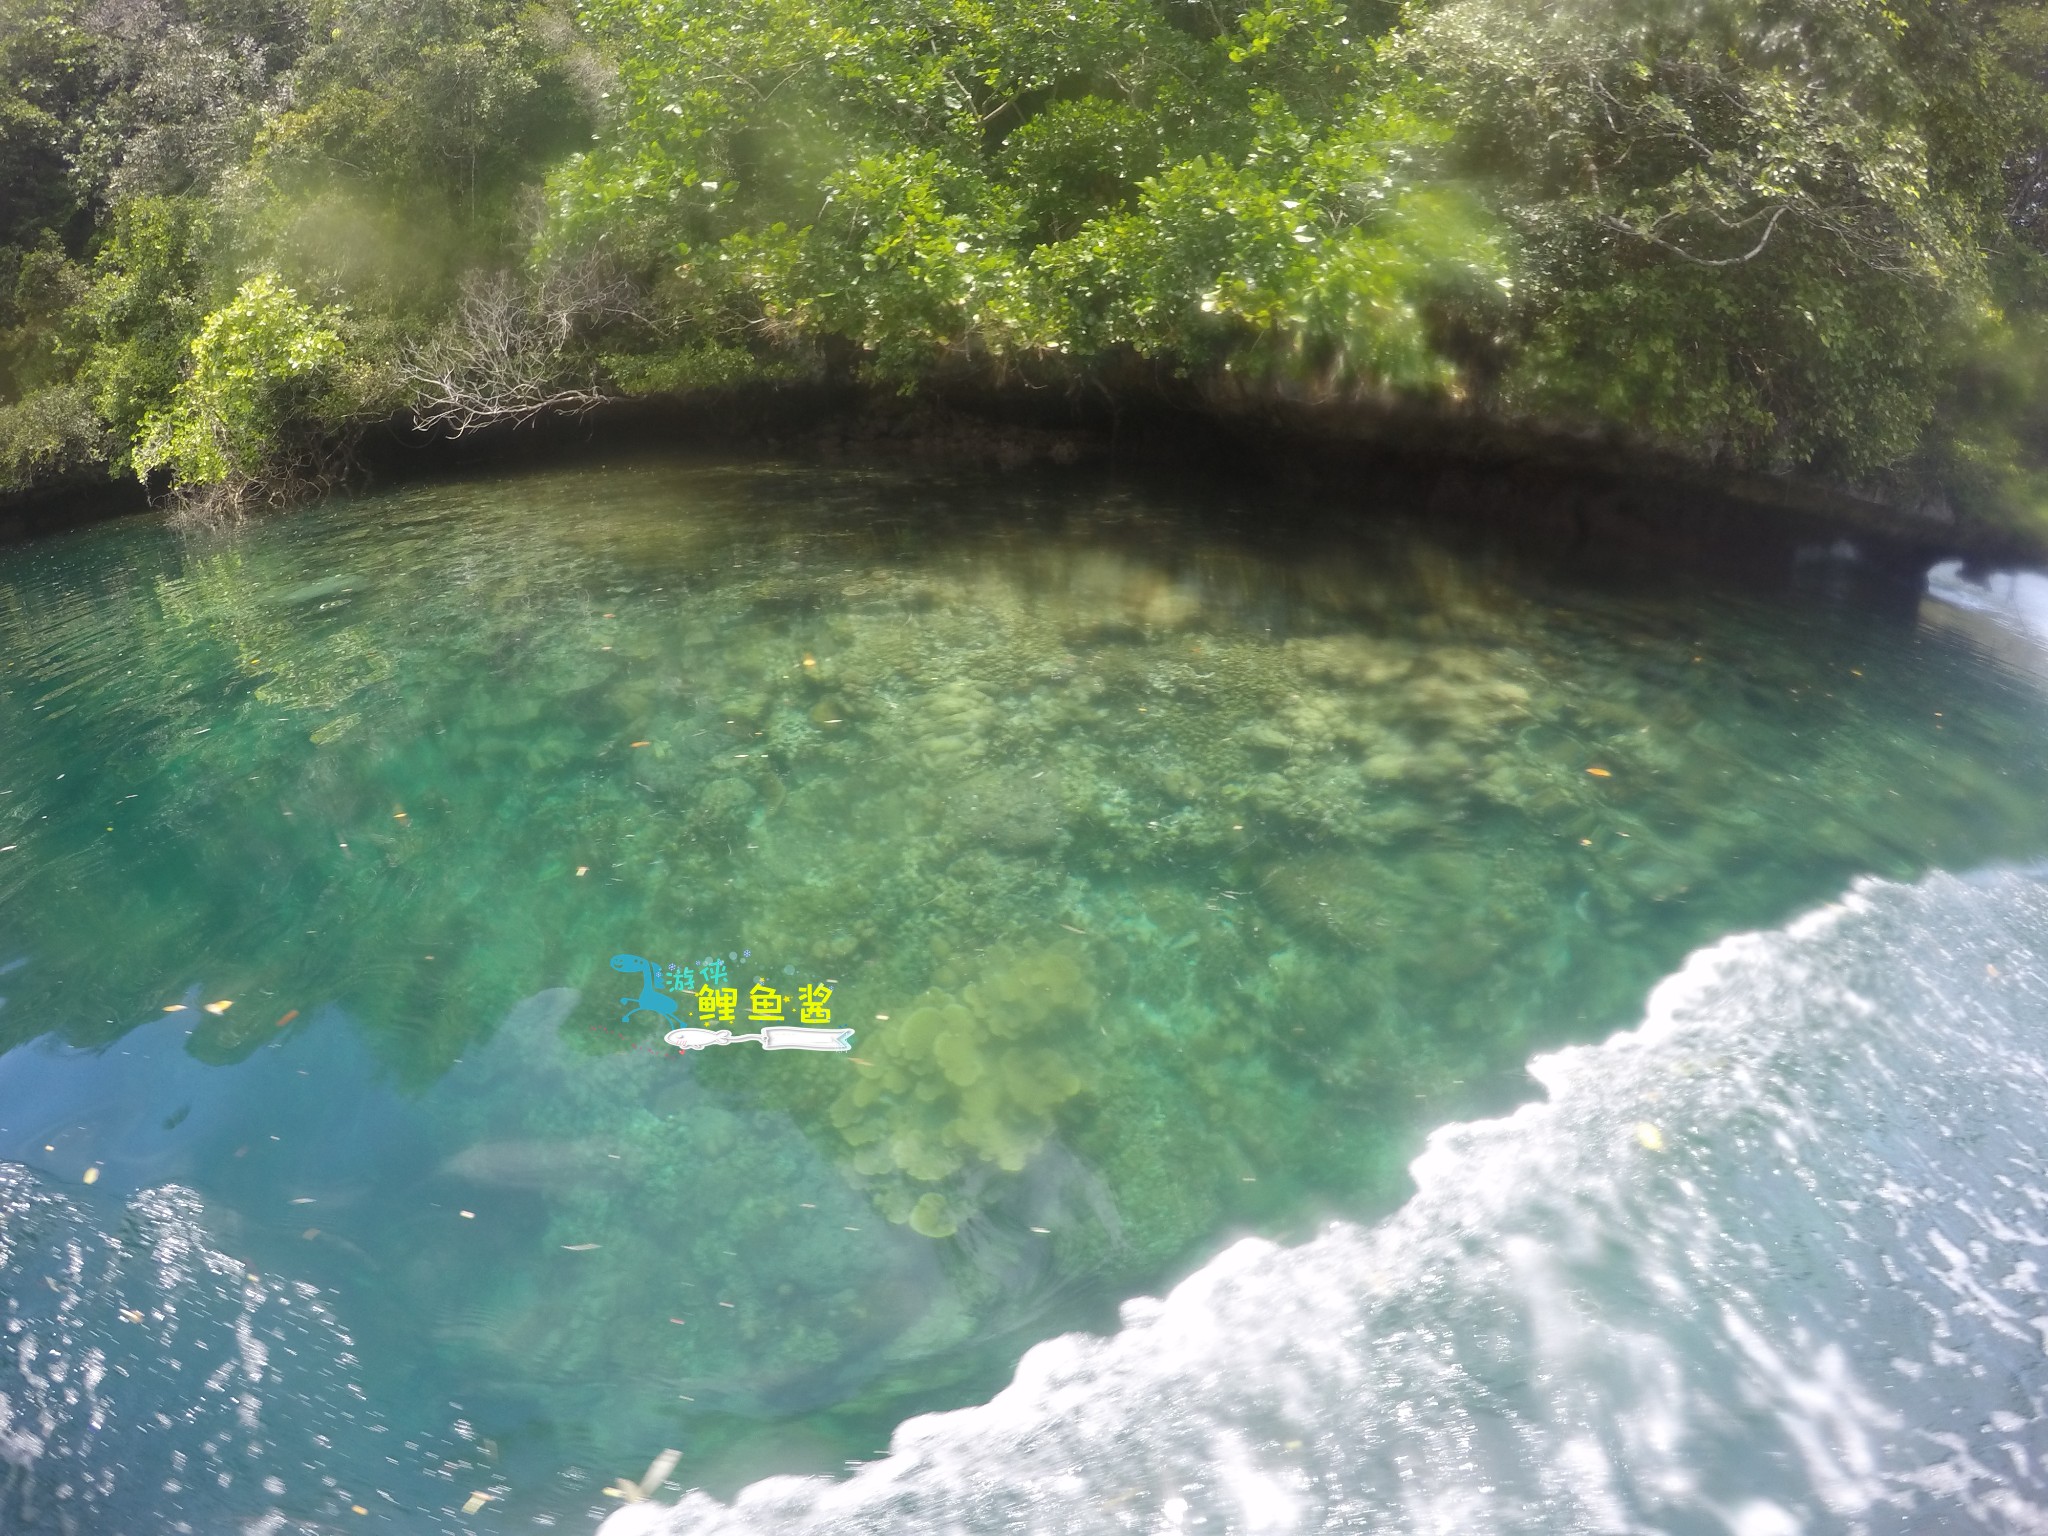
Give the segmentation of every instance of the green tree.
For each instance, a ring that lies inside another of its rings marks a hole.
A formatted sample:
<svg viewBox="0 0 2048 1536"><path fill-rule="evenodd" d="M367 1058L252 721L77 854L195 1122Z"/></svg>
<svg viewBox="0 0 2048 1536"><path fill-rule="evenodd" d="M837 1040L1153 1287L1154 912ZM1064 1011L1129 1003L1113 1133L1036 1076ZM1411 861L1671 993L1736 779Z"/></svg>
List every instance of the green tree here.
<svg viewBox="0 0 2048 1536"><path fill-rule="evenodd" d="M0 0L0 458L15 485L98 456L170 472L181 486L231 485L305 459L311 439L380 410L447 427L583 406L603 395L844 372L912 389L1016 378L1113 386L1174 373L1204 388L1358 402L1403 398L1522 424L1602 431L1709 463L1958 496L1981 516L2048 506L2048 26L2035 0L1433 0L881 0L577 0L264 0ZM348 347L299 373L260 363L259 316L339 339ZM270 382L233 397L231 354Z"/></svg>
<svg viewBox="0 0 2048 1536"><path fill-rule="evenodd" d="M204 316L213 279L215 240L210 211L198 199L141 197L118 206L94 263L92 280L74 314L83 339L78 379L118 444L117 464L123 465L146 416L166 403L183 375L190 344Z"/></svg>
<svg viewBox="0 0 2048 1536"><path fill-rule="evenodd" d="M1119 0L934 3L930 0L753 0L737 9L696 0L592 0L582 14L619 63L615 115L599 147L574 159L555 180L556 239L602 241L676 273L690 323L715 335L855 350L872 374L907 384L955 371L1076 370L1128 352L1190 370L1242 366L1337 385L1440 391L1456 381L1433 336L1440 317L1498 302L1502 255L1482 208L1434 174L1442 133L1410 108L1411 82L1385 78L1363 27L1326 0L1239 12Z"/></svg>
<svg viewBox="0 0 2048 1536"><path fill-rule="evenodd" d="M441 316L453 303L464 271L517 262L531 233L522 205L543 167L589 136L586 94L573 71L574 35L565 18L518 0L412 0L396 5L359 0L316 0L309 23L314 40L290 76L291 105L266 120L249 166L252 187L261 193L250 222L276 262L302 281L347 291L352 305L408 317Z"/></svg>
<svg viewBox="0 0 2048 1536"><path fill-rule="evenodd" d="M190 347L190 370L173 391L168 407L145 418L131 456L136 475L145 480L159 468L168 471L174 487L188 493L206 490L226 499L240 498L277 466L279 447L297 423L319 416L311 398L343 357L345 348L329 317L314 312L268 272L247 280L229 303L206 316Z"/></svg>
<svg viewBox="0 0 2048 1536"><path fill-rule="evenodd" d="M1921 447L1943 389L1996 320L1986 256L2002 239L2000 158L2018 130L2015 93L1979 10L1944 0L1566 0L1454 0L1415 16L1398 46L1438 86L1457 125L1461 167L1483 181L1528 254L1520 343L1505 385L1509 408L1626 426L1642 437L1705 458L1774 469L1809 467L1847 478L1907 462Z"/></svg>
<svg viewBox="0 0 2048 1536"><path fill-rule="evenodd" d="M91 189L82 185L74 167L82 132L105 94L98 40L84 22L78 0L0 0L0 246L34 248L47 235L59 236L68 254L78 256L90 227Z"/></svg>

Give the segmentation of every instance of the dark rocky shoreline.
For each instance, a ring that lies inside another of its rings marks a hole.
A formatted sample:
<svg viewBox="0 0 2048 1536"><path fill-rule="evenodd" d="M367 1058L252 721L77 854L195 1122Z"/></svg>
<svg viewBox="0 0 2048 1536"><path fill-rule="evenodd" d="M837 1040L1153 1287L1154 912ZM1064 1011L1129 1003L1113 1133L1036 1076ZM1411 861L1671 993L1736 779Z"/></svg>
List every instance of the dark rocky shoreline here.
<svg viewBox="0 0 2048 1536"><path fill-rule="evenodd" d="M1774 586L1824 567L1853 574L1858 585L1918 587L1919 573L1943 557L1988 569L2048 563L2048 543L1964 517L1937 494L1891 488L1861 491L1810 479L1720 473L1629 445L1397 407L1375 409L1264 399L1217 400L1150 390L1134 400L1050 390L977 391L917 400L848 386L769 386L700 397L623 399L587 413L552 417L455 438L418 433L404 417L368 429L354 447L355 483L369 485L666 448L853 462L904 463L1009 471L1059 467L1189 476L1248 489L1265 486L1325 501L1336 516L1392 501L1446 522L1479 526L1538 559L1675 564ZM0 545L158 507L135 481L87 474L0 499Z"/></svg>

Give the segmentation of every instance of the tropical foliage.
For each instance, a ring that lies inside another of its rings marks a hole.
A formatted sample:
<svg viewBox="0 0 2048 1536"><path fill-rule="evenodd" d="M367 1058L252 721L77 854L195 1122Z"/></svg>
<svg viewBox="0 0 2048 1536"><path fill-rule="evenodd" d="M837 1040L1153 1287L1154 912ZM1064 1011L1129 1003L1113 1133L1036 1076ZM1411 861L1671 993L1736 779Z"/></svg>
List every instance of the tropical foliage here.
<svg viewBox="0 0 2048 1536"><path fill-rule="evenodd" d="M451 430L630 393L833 376L914 392L962 380L1133 389L1161 382L1362 405L1391 400L1541 428L1599 432L1715 466L1940 489L1982 516L2033 519L2048 423L2048 23L2034 5L1915 0L1279 0L583 0L575 6L493 0L0 0L0 473L19 486L95 461L178 488L260 486L322 434L401 411Z"/></svg>

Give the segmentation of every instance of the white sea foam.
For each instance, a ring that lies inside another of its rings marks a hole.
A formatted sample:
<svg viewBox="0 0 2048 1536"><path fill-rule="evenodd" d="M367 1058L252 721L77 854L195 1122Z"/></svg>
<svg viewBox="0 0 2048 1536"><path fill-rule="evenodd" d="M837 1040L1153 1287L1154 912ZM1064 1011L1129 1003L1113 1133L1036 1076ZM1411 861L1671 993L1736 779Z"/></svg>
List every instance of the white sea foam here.
<svg viewBox="0 0 2048 1536"><path fill-rule="evenodd" d="M381 1422L355 1385L352 1341L315 1286L254 1273L209 1240L207 1207L193 1191L171 1184L141 1192L113 1217L47 1185L17 1163L0 1165L0 1532L82 1536L131 1531L221 1535L258 1530L283 1535L331 1529L393 1473ZM443 1494L406 1530L454 1530L434 1511Z"/></svg>
<svg viewBox="0 0 2048 1536"><path fill-rule="evenodd" d="M2032 571L2007 571L1988 573L1975 580L1964 577L1961 561L1947 561L1934 566L1927 575L1928 596L1956 607L1989 615L1999 624L2024 637L2043 650L2048 652L2048 577Z"/></svg>
<svg viewBox="0 0 2048 1536"><path fill-rule="evenodd" d="M888 1456L844 1480L775 1478L725 1505L704 1496L619 1511L607 1534L776 1532L1486 1533L1501 1532L2048 1532L2048 886L2024 875L1871 884L1778 933L1735 937L1701 953L1655 993L1638 1030L1533 1063L1548 1097L1503 1119L1441 1130L1415 1165L1419 1193L1379 1226L1334 1225L1302 1247L1239 1242L1163 1298L1130 1302L1117 1335L1054 1339L1027 1354L1011 1386L985 1406L906 1422ZM423 1445L401 1508L379 1494L393 1448L360 1393L353 1343L314 1286L250 1275L217 1247L199 1197L174 1185L143 1192L119 1212L0 1164L0 1530L291 1531L351 1521L360 1500L404 1530L462 1530L456 1452Z"/></svg>
<svg viewBox="0 0 2048 1536"><path fill-rule="evenodd" d="M1336 1223L1299 1248L1241 1241L1161 1299L1131 1302L1115 1336L1056 1338L1027 1353L1010 1386L984 1406L905 1422L885 1457L845 1479L777 1478L746 1488L730 1506L694 1492L668 1512L635 1505L614 1515L605 1536L762 1533L1395 1532L1726 1532L1746 1536L1821 1532L2048 1531L2048 965L2048 886L2011 873L1898 887L1874 882L1780 932L1734 937L1701 952L1654 993L1641 1028L1533 1063L1548 1097L1500 1120L1445 1128L1413 1166L1419 1191L1395 1216L1370 1229Z"/></svg>

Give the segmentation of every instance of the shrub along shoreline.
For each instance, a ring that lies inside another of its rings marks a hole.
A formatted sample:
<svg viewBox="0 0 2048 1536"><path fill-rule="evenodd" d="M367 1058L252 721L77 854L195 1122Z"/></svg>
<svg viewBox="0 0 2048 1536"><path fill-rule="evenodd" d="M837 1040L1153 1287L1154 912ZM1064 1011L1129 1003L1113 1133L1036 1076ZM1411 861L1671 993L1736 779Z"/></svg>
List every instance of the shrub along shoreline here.
<svg viewBox="0 0 2048 1536"><path fill-rule="evenodd" d="M1205 415L1257 459L1473 455L1714 489L1726 499L1964 548L2048 543L2048 16L2037 5L1936 0L1331 0L659 0L0 0L0 493L22 507L103 474L170 496L184 516L219 517L340 484L396 420L442 440L618 408L699 413L745 397L793 419L829 396L869 421L915 419L894 402L967 402L1013 425L1045 398L1092 431L1129 413Z"/></svg>

